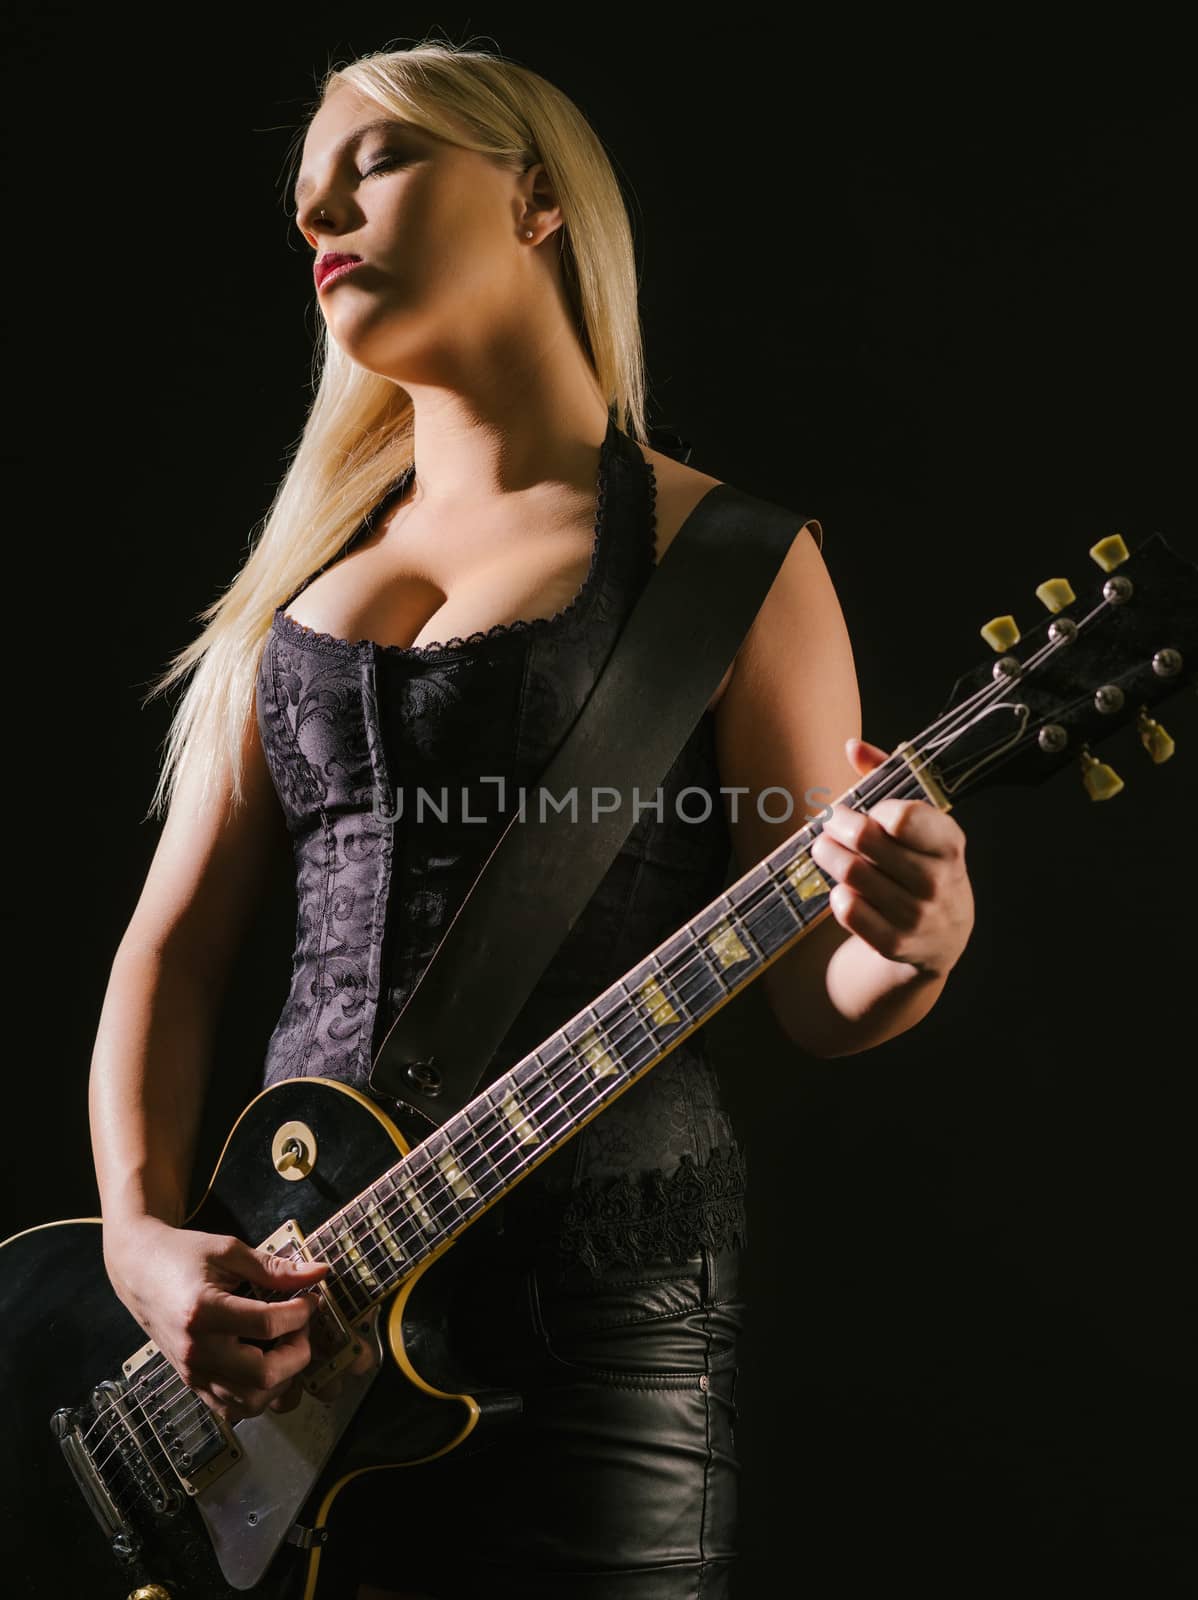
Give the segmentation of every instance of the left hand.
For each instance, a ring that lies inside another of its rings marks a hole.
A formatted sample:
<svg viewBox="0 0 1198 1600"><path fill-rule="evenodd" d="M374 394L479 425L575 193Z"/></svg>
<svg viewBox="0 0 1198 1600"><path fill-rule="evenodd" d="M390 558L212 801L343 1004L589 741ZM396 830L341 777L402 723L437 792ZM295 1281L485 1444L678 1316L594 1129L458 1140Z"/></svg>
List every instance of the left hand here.
<svg viewBox="0 0 1198 1600"><path fill-rule="evenodd" d="M837 803L810 849L810 855L836 882L830 897L831 913L842 926L889 961L909 963L923 975L945 977L963 952L974 923L974 900L964 860L965 835L955 820L924 799L884 798L873 805L867 815ZM845 747L851 764L863 777L889 758L885 750L851 737Z"/></svg>

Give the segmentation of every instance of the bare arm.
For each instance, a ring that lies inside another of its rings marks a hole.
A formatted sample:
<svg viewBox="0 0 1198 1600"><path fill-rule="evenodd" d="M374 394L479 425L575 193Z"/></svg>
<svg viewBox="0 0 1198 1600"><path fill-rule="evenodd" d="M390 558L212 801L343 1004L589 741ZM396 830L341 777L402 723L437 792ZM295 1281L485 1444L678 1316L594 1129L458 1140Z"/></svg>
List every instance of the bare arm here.
<svg viewBox="0 0 1198 1600"><path fill-rule="evenodd" d="M775 1016L788 1037L811 1054L829 1058L867 1049L914 1026L934 1004L971 931L974 908L964 864L964 837L956 821L922 801L885 799L870 808L869 817L836 806L810 854L837 881L825 919L765 969L761 982ZM717 752L722 786L748 788L728 809L735 857L745 871L849 789L886 754L857 742L852 762L845 740L859 741L861 708L849 635L833 585L813 537L803 529L796 536L736 658L735 668L716 709ZM785 809L778 796L770 796L762 818L756 796L771 785L781 786L794 801L791 817L771 822Z"/></svg>
<svg viewBox="0 0 1198 1600"><path fill-rule="evenodd" d="M201 804L197 776L183 772L139 900L114 959L93 1053L89 1090L93 1153L101 1198L105 1266L118 1296L196 1393L231 1421L266 1408L288 1410L301 1398L296 1378L311 1359L306 1330L313 1302L297 1293L323 1276L326 1266L295 1267L259 1252L246 1241L182 1228L199 1117L210 1068L210 1047L217 1011L234 953L265 875L273 835L282 823L252 715L245 729L243 799L235 808L228 781L216 784ZM292 1297L269 1305L235 1292L245 1282L290 1293ZM278 1340L265 1352L247 1340Z"/></svg>
<svg viewBox="0 0 1198 1600"><path fill-rule="evenodd" d="M201 807L195 776L183 772L139 899L114 958L93 1052L89 1091L93 1151L105 1223L130 1215L149 1214L177 1225L183 1217L200 1111L210 1069L209 1046L232 957L265 874L272 832L281 826L254 719L250 717L244 742L243 804L234 811L226 782L218 785Z"/></svg>

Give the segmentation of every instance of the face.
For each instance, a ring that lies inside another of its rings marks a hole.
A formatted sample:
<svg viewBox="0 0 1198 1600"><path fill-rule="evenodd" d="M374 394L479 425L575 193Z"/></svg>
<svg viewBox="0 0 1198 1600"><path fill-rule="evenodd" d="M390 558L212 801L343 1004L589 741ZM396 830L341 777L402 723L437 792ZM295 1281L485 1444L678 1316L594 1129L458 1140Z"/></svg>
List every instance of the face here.
<svg viewBox="0 0 1198 1600"><path fill-rule="evenodd" d="M548 205L543 166L521 174L505 171L488 158L390 117L374 102L343 86L328 98L309 123L297 180L297 224L317 260L327 252L359 256L363 264L318 286L317 299L332 336L356 363L401 382L443 383L451 372L455 351L466 353L518 323L534 285L534 247L561 221L557 208ZM534 239L524 238L524 227L535 228Z"/></svg>

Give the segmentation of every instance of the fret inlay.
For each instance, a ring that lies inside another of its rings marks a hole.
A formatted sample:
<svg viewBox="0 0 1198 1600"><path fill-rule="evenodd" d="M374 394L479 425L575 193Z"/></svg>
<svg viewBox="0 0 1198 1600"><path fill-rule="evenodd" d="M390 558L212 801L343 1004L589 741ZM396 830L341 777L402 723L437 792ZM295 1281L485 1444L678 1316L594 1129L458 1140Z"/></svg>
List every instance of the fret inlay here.
<svg viewBox="0 0 1198 1600"><path fill-rule="evenodd" d="M602 1043L594 1027L589 1027L577 1042L582 1048L581 1052L583 1061L596 1078L612 1075L618 1075L619 1069L618 1065Z"/></svg>
<svg viewBox="0 0 1198 1600"><path fill-rule="evenodd" d="M541 1142L541 1137L513 1089L509 1087L504 1093L500 1103L500 1109L510 1124L518 1144Z"/></svg>
<svg viewBox="0 0 1198 1600"><path fill-rule="evenodd" d="M651 977L640 986L637 992L641 996L648 1014L651 1026L655 1028L681 1021L678 1013L670 1002L658 980Z"/></svg>
<svg viewBox="0 0 1198 1600"><path fill-rule="evenodd" d="M477 1192L461 1166L455 1151L451 1148L443 1153L438 1159L438 1166L452 1192L457 1199L477 1198Z"/></svg>
<svg viewBox="0 0 1198 1600"><path fill-rule="evenodd" d="M400 1263L406 1262L406 1253L396 1236L394 1231L377 1204L371 1204L367 1213L376 1235L393 1259Z"/></svg>
<svg viewBox="0 0 1198 1600"><path fill-rule="evenodd" d="M724 917L706 937L707 945L723 968L751 959L750 953L743 943L728 917Z"/></svg>
<svg viewBox="0 0 1198 1600"><path fill-rule="evenodd" d="M804 854L787 865L785 873L800 900L811 899L823 893L830 893L830 888L809 855Z"/></svg>
<svg viewBox="0 0 1198 1600"><path fill-rule="evenodd" d="M359 1246L351 1241L346 1244L346 1254L354 1271L368 1289L376 1289L380 1287L378 1280Z"/></svg>
<svg viewBox="0 0 1198 1600"><path fill-rule="evenodd" d="M437 1232L437 1224L430 1211L423 1201L414 1185L411 1181L406 1181L401 1184L402 1191L407 1199L413 1211L419 1218L426 1232L433 1233Z"/></svg>

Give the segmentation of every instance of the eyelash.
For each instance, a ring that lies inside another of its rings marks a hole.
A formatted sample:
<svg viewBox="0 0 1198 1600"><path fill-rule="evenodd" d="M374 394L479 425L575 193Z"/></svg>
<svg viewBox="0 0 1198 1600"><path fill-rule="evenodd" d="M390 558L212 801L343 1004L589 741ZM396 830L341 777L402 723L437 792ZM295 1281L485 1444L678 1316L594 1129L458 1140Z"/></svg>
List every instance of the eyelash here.
<svg viewBox="0 0 1198 1600"><path fill-rule="evenodd" d="M380 158L362 173L361 177L367 177L381 171L387 170L391 167L399 164L403 158L398 155L388 155Z"/></svg>

